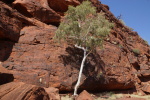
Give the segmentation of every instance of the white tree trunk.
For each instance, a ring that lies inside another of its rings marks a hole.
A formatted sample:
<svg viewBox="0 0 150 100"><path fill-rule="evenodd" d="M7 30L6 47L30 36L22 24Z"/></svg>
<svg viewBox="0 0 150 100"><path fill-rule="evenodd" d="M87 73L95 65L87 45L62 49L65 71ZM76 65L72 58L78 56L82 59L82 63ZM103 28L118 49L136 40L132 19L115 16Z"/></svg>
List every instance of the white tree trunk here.
<svg viewBox="0 0 150 100"><path fill-rule="evenodd" d="M76 46L75 44L75 47L82 49L84 52L84 57L83 57L81 65L79 74L77 83L76 84L74 90L74 95L77 95L77 90L79 86L81 81L81 77L83 70L84 64L87 56L86 53L86 49L84 47Z"/></svg>

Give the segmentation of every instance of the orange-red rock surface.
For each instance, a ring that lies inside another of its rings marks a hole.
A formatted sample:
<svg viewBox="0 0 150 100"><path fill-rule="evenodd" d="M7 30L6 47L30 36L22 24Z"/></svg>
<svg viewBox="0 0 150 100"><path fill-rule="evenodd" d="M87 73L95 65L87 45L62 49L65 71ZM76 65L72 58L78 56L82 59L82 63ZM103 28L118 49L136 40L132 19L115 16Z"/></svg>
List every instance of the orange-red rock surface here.
<svg viewBox="0 0 150 100"><path fill-rule="evenodd" d="M48 95L45 91L44 88L39 87L34 85L22 83L23 82L10 82L12 83L3 84L5 85L0 85L0 100L50 100L51 98L50 99Z"/></svg>
<svg viewBox="0 0 150 100"><path fill-rule="evenodd" d="M2 66L10 70L14 77L14 81L19 81L36 85L44 87L57 87L61 91L72 91L77 80L79 70L82 57L82 51L69 46L64 43L59 44L54 41L53 37L62 18L64 13L67 9L68 5L78 6L83 0L15 0L11 2L1 0L0 3L0 59ZM98 12L103 11L105 15L108 20L115 23L115 27L112 29L111 33L104 43L104 48L102 49L97 48L97 54L90 54L86 62L83 73L82 78L81 84L79 89L82 90L100 91L107 90L117 90L128 89L136 87L138 91L143 88L144 84L149 84L150 80L150 48L143 39L141 39L137 33L132 31L127 27L122 24L109 10L109 7L100 3L98 0L90 0L97 9ZM134 49L137 49L141 52L139 53L134 52ZM145 92L146 90L144 86Z"/></svg>

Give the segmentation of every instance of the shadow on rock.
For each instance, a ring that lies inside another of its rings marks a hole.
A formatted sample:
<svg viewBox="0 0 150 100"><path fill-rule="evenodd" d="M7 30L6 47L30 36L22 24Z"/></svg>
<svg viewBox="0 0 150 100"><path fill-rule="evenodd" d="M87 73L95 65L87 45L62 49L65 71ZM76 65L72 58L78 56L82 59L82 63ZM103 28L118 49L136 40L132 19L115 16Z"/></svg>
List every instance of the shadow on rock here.
<svg viewBox="0 0 150 100"><path fill-rule="evenodd" d="M105 76L105 68L104 70L105 65L103 61L101 59L99 55L95 52L90 54L89 54L85 62L83 70L83 74L85 75L87 80L90 81L96 81L103 80L101 81L106 82L105 78L104 74ZM80 70L80 67L83 56L83 51L77 48L73 47L70 47L66 48L66 53L67 51L68 55L61 55L60 58L63 62L65 66L68 65L70 65L78 70ZM87 86L85 82L88 82L85 80L83 84L85 84ZM75 85L77 81L72 84Z"/></svg>
<svg viewBox="0 0 150 100"><path fill-rule="evenodd" d="M8 59L11 53L12 53L13 45L17 42L18 42L20 35L20 30L22 29L23 25L23 24L18 18L13 15L15 12L15 10L14 10L6 4L2 2L4 0L0 1L0 61L2 62ZM5 1L8 3L8 0ZM11 3L10 1L9 3Z"/></svg>
<svg viewBox="0 0 150 100"><path fill-rule="evenodd" d="M12 52L12 50L14 43L9 41L1 40L0 41L0 61L2 62L8 59L10 55Z"/></svg>
<svg viewBox="0 0 150 100"><path fill-rule="evenodd" d="M8 83L13 81L14 79L14 78L13 74L5 73L0 73L0 85Z"/></svg>

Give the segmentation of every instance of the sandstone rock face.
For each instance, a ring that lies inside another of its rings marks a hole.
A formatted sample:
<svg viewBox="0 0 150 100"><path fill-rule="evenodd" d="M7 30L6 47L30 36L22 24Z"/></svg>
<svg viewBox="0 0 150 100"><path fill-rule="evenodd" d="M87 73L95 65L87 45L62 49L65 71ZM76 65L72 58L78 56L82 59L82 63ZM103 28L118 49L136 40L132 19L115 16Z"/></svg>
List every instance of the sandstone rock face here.
<svg viewBox="0 0 150 100"><path fill-rule="evenodd" d="M47 0L50 7L51 8L57 12L59 13L66 12L68 8L69 5L73 5L76 6L80 4L79 0Z"/></svg>
<svg viewBox="0 0 150 100"><path fill-rule="evenodd" d="M49 100L49 96L48 95L43 88L28 84L27 84L20 82L10 82L12 83L8 83L0 86L0 99L3 100Z"/></svg>
<svg viewBox="0 0 150 100"><path fill-rule="evenodd" d="M54 10L49 7L47 0L15 0L17 1L13 2L14 6L18 11L22 13L26 16L30 17L34 17L43 22L49 23L52 22L60 22L60 15L57 14Z"/></svg>
<svg viewBox="0 0 150 100"><path fill-rule="evenodd" d="M54 0L15 0L13 3L15 10L7 5L0 1L0 7L5 10L0 10L0 12L5 12L0 14L0 56L0 61L2 62L2 66L10 70L14 77L14 81L20 81L44 87L57 87L61 91L72 91L77 81L78 74L80 67L83 51L69 46L65 43L56 43L53 38L55 34L57 28L54 23L58 23L63 15L63 12L67 10L68 5L78 5L82 0L77 1L75 0L60 0L60 4ZM98 12L103 11L109 21L114 22L116 26L112 29L111 33L104 43L104 48L102 49L96 48L96 54L90 54L87 59L82 76L81 84L78 90L82 90L84 89L92 91L114 90L135 88L135 85L138 89L142 88L140 86L141 82L149 82L150 77L149 73L150 67L150 47L139 37L137 33L130 30L115 18L106 5L102 5L98 0L90 0L97 9ZM50 23L53 23L53 25L46 25ZM140 52L135 52L135 50L139 50ZM11 22L9 25L7 21Z"/></svg>
<svg viewBox="0 0 150 100"><path fill-rule="evenodd" d="M48 87L50 88L45 88L45 90L48 94L50 98L50 100L61 100L59 94L59 89L52 87Z"/></svg>
<svg viewBox="0 0 150 100"><path fill-rule="evenodd" d="M50 87L48 86L54 87L58 87L65 90L66 89L68 88L69 90L73 89L72 84L72 83L76 81L78 71L74 68L70 68L72 67L68 65L64 66L64 64L59 57L60 57L66 53L65 48L66 47L61 47L53 41L54 32L56 29L57 28L53 26L53 27L47 29L45 28L39 28L35 26L31 26L29 27L24 27L21 31L20 33L21 35L18 42L13 47L12 52L9 58L3 64L4 67L8 67L8 69L14 70L13 75L16 80L25 82L41 86ZM77 73L72 75L71 73ZM70 74L70 78L66 78L69 76Z"/></svg>
<svg viewBox="0 0 150 100"><path fill-rule="evenodd" d="M12 10L11 8L6 5L2 2L0 0L0 38L3 39L8 39L14 41L18 41L19 37L19 33L22 27L22 22L17 19L18 18L13 17L13 13L12 15L13 12L8 12Z"/></svg>
<svg viewBox="0 0 150 100"><path fill-rule="evenodd" d="M13 3L14 8L16 9L24 15L28 17L33 17L41 21L49 24L58 25L60 22L61 18L67 10L69 5L76 6L80 4L83 0L15 0ZM98 3L98 1L96 0L92 0L90 1L94 4ZM109 8L109 7L105 5L104 5L108 10Z"/></svg>
<svg viewBox="0 0 150 100"><path fill-rule="evenodd" d="M15 9L16 9L20 12L26 16L31 17L33 17L43 22L48 23L54 24L59 23L60 23L61 17L61 16L63 13L63 12L67 11L68 7L68 5L72 5L76 6L76 5L80 4L80 2L75 0L15 0L13 3Z"/></svg>

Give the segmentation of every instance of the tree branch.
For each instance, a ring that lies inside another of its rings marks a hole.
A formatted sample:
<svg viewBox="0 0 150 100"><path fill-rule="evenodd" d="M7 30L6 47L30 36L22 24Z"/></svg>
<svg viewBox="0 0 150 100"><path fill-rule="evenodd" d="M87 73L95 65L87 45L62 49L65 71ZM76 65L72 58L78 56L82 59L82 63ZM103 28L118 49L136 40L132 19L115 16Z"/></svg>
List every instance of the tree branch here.
<svg viewBox="0 0 150 100"><path fill-rule="evenodd" d="M75 43L75 47L81 49L85 51L86 49L83 47L79 46L76 44Z"/></svg>

